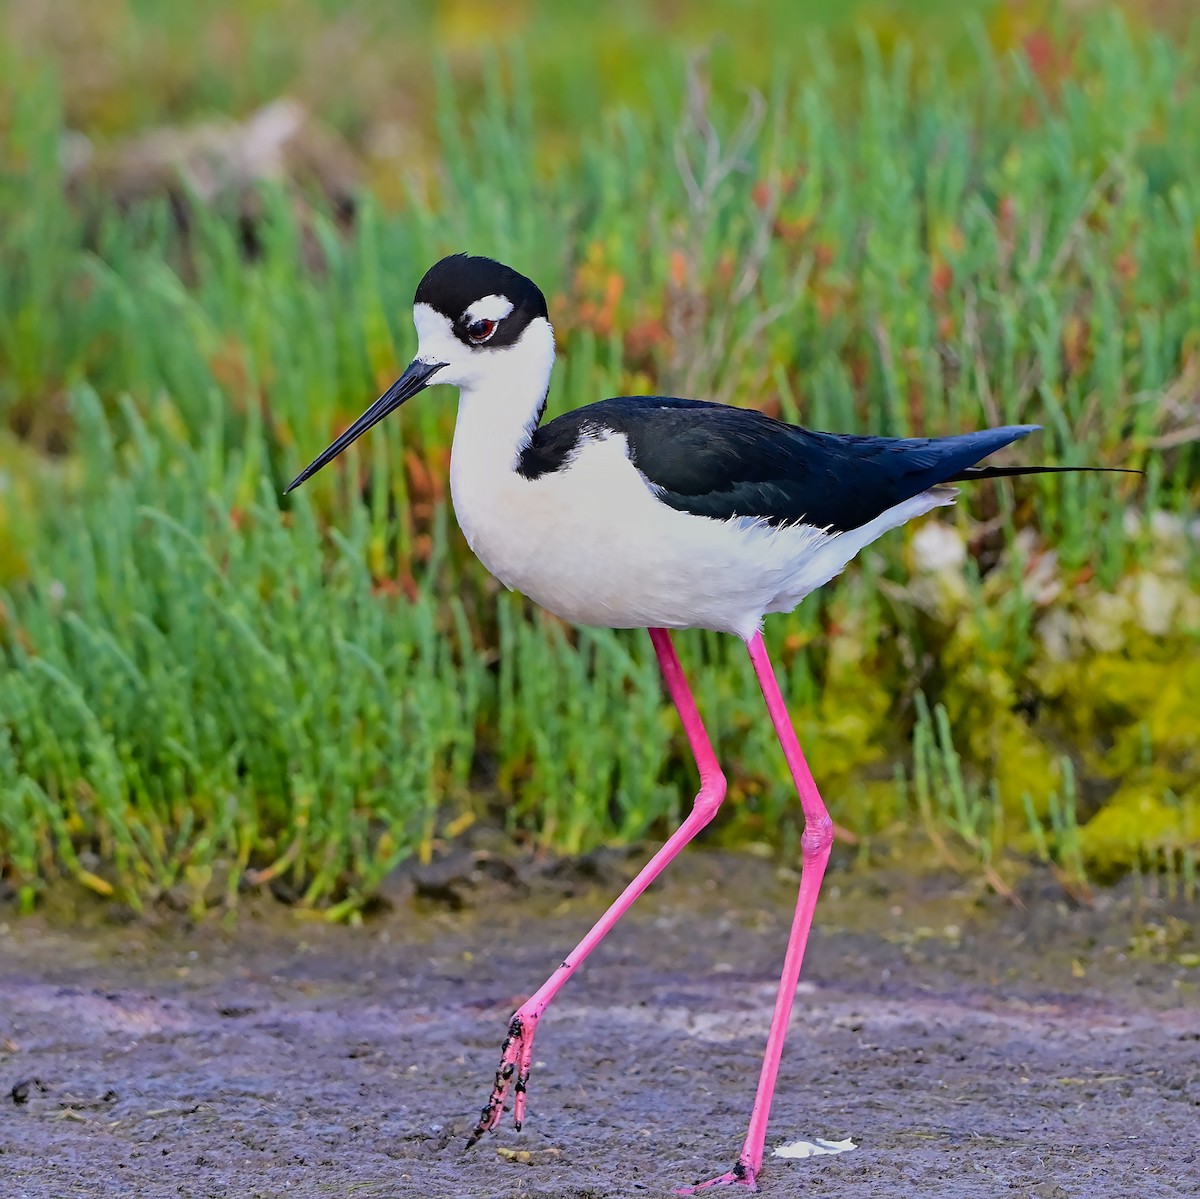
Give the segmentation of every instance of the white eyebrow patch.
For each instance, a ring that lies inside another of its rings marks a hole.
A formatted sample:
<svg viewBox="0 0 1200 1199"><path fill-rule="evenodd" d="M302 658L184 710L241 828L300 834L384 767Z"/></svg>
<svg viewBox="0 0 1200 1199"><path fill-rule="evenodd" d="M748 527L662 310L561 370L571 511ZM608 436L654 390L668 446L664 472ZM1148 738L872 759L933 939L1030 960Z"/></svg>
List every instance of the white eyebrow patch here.
<svg viewBox="0 0 1200 1199"><path fill-rule="evenodd" d="M480 319L495 321L501 320L512 312L514 306L508 298L502 295L493 294L484 297L476 301L465 310L462 319L465 324Z"/></svg>

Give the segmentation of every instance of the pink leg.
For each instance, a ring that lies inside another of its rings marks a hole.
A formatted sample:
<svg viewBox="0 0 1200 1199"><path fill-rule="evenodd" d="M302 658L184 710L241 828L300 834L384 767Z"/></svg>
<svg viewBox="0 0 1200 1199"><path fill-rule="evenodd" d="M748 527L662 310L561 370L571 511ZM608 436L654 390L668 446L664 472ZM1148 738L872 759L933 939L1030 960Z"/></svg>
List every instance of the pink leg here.
<svg viewBox="0 0 1200 1199"><path fill-rule="evenodd" d="M833 826L801 750L760 633L748 643L749 653L777 734L798 791L805 824L802 840L802 873L796 907L750 1122L742 1150L734 1169L720 1177L681 1191L685 1195L712 1185L739 1184L757 1190L757 1177L762 1165L768 1118L801 966L823 876L832 846Z"/></svg>
<svg viewBox="0 0 1200 1199"><path fill-rule="evenodd" d="M667 687L678 710L700 774L701 785L690 814L544 984L511 1018L494 1087L468 1143L472 1144L486 1132L496 1127L502 1117L506 1095L515 1078L513 1111L515 1127L519 1130L523 1123L527 1084L532 1062L532 1046L537 1023L558 991L654 879L714 817L725 795L726 784L667 630L649 629Z"/></svg>

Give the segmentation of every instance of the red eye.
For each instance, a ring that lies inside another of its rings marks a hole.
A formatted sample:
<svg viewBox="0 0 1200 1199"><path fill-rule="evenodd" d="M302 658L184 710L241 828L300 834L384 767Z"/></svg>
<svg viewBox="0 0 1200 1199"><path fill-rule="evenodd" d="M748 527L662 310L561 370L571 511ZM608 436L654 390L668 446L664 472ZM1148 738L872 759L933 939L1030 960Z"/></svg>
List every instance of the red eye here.
<svg viewBox="0 0 1200 1199"><path fill-rule="evenodd" d="M486 342L494 334L498 322L484 318L479 318L471 322L466 329L468 336L473 343L480 344Z"/></svg>

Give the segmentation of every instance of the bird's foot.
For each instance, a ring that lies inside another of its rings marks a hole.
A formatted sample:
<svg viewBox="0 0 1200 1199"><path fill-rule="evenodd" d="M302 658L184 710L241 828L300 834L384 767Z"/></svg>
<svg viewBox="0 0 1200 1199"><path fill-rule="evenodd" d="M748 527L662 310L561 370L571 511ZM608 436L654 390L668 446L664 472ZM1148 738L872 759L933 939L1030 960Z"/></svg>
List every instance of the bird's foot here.
<svg viewBox="0 0 1200 1199"><path fill-rule="evenodd" d="M515 1127L519 1132L524 1120L527 1086L532 1063L533 1041L537 1020L536 1014L520 1009L511 1020L502 1046L501 1057L491 1094L467 1143L469 1147L474 1144L487 1132L497 1128L503 1115L505 1101L511 1086L514 1092L513 1113Z"/></svg>
<svg viewBox="0 0 1200 1199"><path fill-rule="evenodd" d="M689 1195L716 1186L743 1186L753 1193L757 1193L758 1189L755 1171L748 1162L739 1161L732 1170L716 1178L690 1186L676 1189L674 1193L680 1195Z"/></svg>

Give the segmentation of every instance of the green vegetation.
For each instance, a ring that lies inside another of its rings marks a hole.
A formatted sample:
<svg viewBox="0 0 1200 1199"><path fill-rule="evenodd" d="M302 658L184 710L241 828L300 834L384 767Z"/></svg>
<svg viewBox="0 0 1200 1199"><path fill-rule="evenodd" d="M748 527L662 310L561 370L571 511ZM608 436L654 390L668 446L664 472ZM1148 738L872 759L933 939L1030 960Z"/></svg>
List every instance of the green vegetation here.
<svg viewBox="0 0 1200 1199"><path fill-rule="evenodd" d="M888 26L858 34L834 24L768 62L753 22L690 75L682 55L640 69L635 87L588 55L586 30L553 28L574 69L549 84L535 67L546 51L530 26L478 77L456 60L438 77L436 111L412 122L417 165L408 186L369 183L349 223L303 189L264 186L251 217L220 204L115 201L64 185L62 104L100 145L146 123L268 100L291 77L280 63L326 26L314 0L274 58L257 41L246 72L188 75L183 17L132 22L193 87L144 80L89 114L73 81L0 54L0 246L0 874L27 904L63 876L135 906L165 895L197 910L269 881L302 903L354 911L396 862L497 813L536 844L567 851L661 832L690 798L691 766L645 635L571 630L498 589L462 545L444 492L453 404L434 390L290 498L281 485L396 375L412 346L408 304L419 274L442 253L467 247L517 264L546 287L561 344L551 413L612 393L660 390L754 404L818 427L934 435L1006 420L1046 425L1022 453L1049 461L1137 466L1147 474L1033 478L971 490L956 510L881 541L837 585L766 629L801 736L835 817L871 855L886 854L915 823L934 856L1008 886L1026 860L1048 859L1072 889L1132 869L1159 871L1194 893L1200 830L1200 579L1196 518L1200 368L1200 75L1195 51L1107 16L1017 36L1007 25L960 23L915 51ZM799 815L748 664L732 639L693 633L679 643L732 782L720 838L790 840ZM355 147L366 145L375 76L364 66L328 114ZM228 18L274 28L267 5ZM471 20L472 5L444 5L439 20ZM616 95L630 102L597 118L593 105Z"/></svg>

